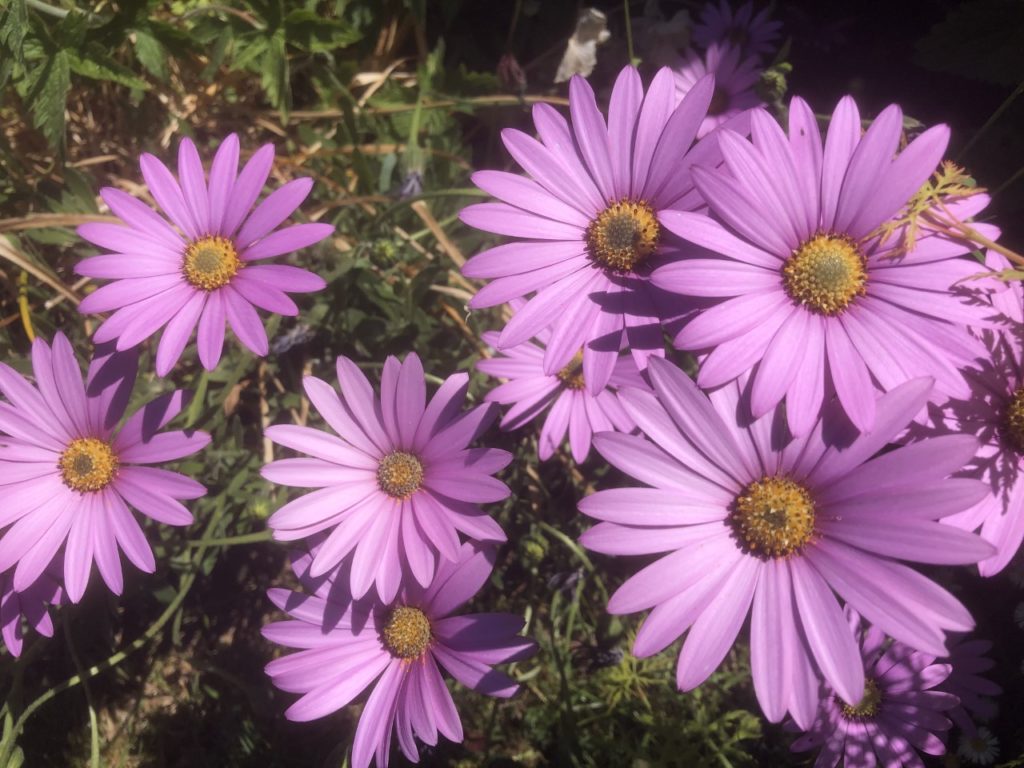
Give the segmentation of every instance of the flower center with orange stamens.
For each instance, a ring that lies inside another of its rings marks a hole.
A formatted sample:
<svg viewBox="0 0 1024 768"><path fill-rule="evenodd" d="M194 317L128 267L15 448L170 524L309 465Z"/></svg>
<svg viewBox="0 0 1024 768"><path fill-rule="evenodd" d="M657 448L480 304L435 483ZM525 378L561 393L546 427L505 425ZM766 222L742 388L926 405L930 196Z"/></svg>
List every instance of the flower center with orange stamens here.
<svg viewBox="0 0 1024 768"><path fill-rule="evenodd" d="M814 531L815 517L814 503L808 491L800 485L787 478L772 476L750 483L736 499L731 520L735 533L749 552L764 559L786 557L801 549L811 538Z"/></svg>
<svg viewBox="0 0 1024 768"><path fill-rule="evenodd" d="M832 316L842 313L856 297L866 294L865 285L867 278L865 258L854 241L845 235L818 233L802 244L789 258L783 267L783 281L785 290L794 301L819 314Z"/></svg>
<svg viewBox="0 0 1024 768"><path fill-rule="evenodd" d="M100 491L111 483L117 471L119 460L109 444L96 438L77 438L71 441L60 457L58 465L64 484L71 489L80 493Z"/></svg>
<svg viewBox="0 0 1024 768"><path fill-rule="evenodd" d="M854 706L848 704L837 697L837 701L841 706L842 716L848 720L864 720L876 717L878 713L882 698L882 694L875 680L869 678L865 680L864 694L859 703Z"/></svg>
<svg viewBox="0 0 1024 768"><path fill-rule="evenodd" d="M430 621L420 609L409 606L399 606L392 611L382 631L382 640L389 652L395 657L408 660L419 658L429 646L432 638Z"/></svg>
<svg viewBox="0 0 1024 768"><path fill-rule="evenodd" d="M377 476L379 488L394 499L407 499L421 487L424 473L422 464L416 456L410 453L401 451L393 451L385 456L378 465Z"/></svg>
<svg viewBox="0 0 1024 768"><path fill-rule="evenodd" d="M660 226L653 208L646 202L627 199L612 203L592 221L586 230L585 239L590 258L607 269L618 272L630 272L645 261L657 248L660 235Z"/></svg>
<svg viewBox="0 0 1024 768"><path fill-rule="evenodd" d="M219 236L205 236L192 242L187 246L182 269L186 279L193 287L207 291L212 291L227 285L243 266L233 243L230 239Z"/></svg>

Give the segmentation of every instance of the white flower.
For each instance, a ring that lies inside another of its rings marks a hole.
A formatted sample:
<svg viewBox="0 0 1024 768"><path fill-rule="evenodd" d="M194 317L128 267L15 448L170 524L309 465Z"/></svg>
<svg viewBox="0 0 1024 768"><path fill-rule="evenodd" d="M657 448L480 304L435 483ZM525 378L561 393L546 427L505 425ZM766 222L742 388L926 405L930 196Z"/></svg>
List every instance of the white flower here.
<svg viewBox="0 0 1024 768"><path fill-rule="evenodd" d="M988 728L981 726L974 737L962 736L958 748L958 755L971 763L978 765L991 765L999 755L999 742Z"/></svg>

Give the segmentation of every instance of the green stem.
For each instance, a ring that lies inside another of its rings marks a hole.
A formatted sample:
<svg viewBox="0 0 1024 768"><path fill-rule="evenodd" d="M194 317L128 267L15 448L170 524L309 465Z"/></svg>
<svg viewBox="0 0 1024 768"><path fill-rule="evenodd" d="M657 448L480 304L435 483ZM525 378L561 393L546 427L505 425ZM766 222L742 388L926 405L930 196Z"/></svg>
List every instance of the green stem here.
<svg viewBox="0 0 1024 768"><path fill-rule="evenodd" d="M272 539L272 532L268 529L260 531L228 537L191 540L185 544L189 547L230 546L268 541Z"/></svg>
<svg viewBox="0 0 1024 768"><path fill-rule="evenodd" d="M627 48L627 53L630 64L634 66L637 64L634 53L633 40L630 15L630 5L629 0L624 0L623 6L624 10Z"/></svg>
<svg viewBox="0 0 1024 768"><path fill-rule="evenodd" d="M62 616L63 633L69 652L78 675L82 680L82 685L87 705L90 724L90 768L99 768L100 764L99 738L96 709L90 688L85 677L80 657L74 644L72 636L70 612L65 611Z"/></svg>
<svg viewBox="0 0 1024 768"><path fill-rule="evenodd" d="M980 139L1001 116L1006 110L1024 91L1024 80L1015 89L1002 103L979 130L975 133L967 144L957 155L958 160L968 154L973 147Z"/></svg>

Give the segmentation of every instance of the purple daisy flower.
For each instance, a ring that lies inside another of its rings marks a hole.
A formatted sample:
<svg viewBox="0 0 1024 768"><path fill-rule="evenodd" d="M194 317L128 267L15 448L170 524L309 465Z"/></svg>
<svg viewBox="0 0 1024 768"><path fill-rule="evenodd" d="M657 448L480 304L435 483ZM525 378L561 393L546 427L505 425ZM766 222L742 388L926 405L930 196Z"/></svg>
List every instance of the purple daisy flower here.
<svg viewBox="0 0 1024 768"><path fill-rule="evenodd" d="M484 400L512 406L501 421L502 430L517 429L548 411L538 439L538 456L543 461L548 459L561 447L567 432L573 459L578 463L584 462L589 454L593 434L602 431L631 432L637 427L618 401L616 390L624 386L648 388L632 357L623 354L616 362L607 386L595 396L586 389L582 368L582 352L578 352L567 366L553 375L545 374L543 369L544 347L532 342L525 342L494 358L479 360L477 369L492 376L509 380L489 391ZM499 333L486 331L481 338L496 349ZM545 329L537 339L544 344L548 341L550 334Z"/></svg>
<svg viewBox="0 0 1024 768"><path fill-rule="evenodd" d="M57 333L52 348L39 338L31 346L35 387L7 365L0 362L0 391L8 402L0 402L0 524L5 530L0 539L0 572L14 567L13 588L20 593L32 587L64 545L64 579L69 599L77 603L85 592L94 560L106 585L117 595L123 587L119 548L138 569L151 574L155 569L154 554L128 505L161 524L188 526L194 518L179 500L201 498L207 490L199 483L178 473L146 466L182 458L203 449L211 439L205 432L159 431L181 411L187 399L181 390L158 398L138 409L119 427L136 375L136 355L118 353L94 358L85 386L77 359L65 335Z"/></svg>
<svg viewBox="0 0 1024 768"><path fill-rule="evenodd" d="M978 564L981 575L989 577L1002 571L1018 551L1024 538L1024 473L1021 468L1024 455L1024 310L1024 289L1018 281L1003 282L988 296L993 312L1005 322L1003 331L986 330L977 333L987 348L986 357L965 371L970 388L969 398L948 398L939 408L933 408L929 425L914 425L908 436L913 439L939 434L972 434L982 443L975 458L960 475L982 480L991 491L977 505L945 520L947 524L971 531L980 529L980 534L998 548L997 554ZM994 271L1006 270L1011 265L1000 255L989 251L985 265Z"/></svg>
<svg viewBox="0 0 1024 768"><path fill-rule="evenodd" d="M421 586L431 584L437 558L452 560L459 556L459 531L478 541L505 541L504 533L495 521L480 510L479 503L502 501L510 495L507 485L491 476L511 462L511 453L498 449L466 447L488 427L496 414L497 406L481 406L459 413L467 391L468 375L459 373L448 378L427 404L424 374L418 355L410 352L402 363L390 355L383 366L380 398L376 398L368 379L349 358L339 357L336 366L342 397L322 379L305 377L304 390L316 409L338 436L304 426L278 425L267 428L265 435L277 444L306 454L310 457L282 459L265 465L260 473L271 482L294 487L320 489L285 504L268 520L275 539L287 542L331 530L310 566L312 576L321 576L353 552L350 589L360 599L374 583L383 601L391 602L409 571Z"/></svg>
<svg viewBox="0 0 1024 768"><path fill-rule="evenodd" d="M697 379L702 388L713 388L753 370L751 402L755 418L769 412L785 397L790 428L795 435L805 435L818 416L826 391L834 388L847 416L863 432L874 428L877 390L886 391L914 377L935 376L937 395L966 397L969 391L958 366L985 353L962 329L985 322L972 290L953 288L957 282L980 271L976 261L958 258L972 247L967 241L949 239L924 225L909 249L897 238L882 239L878 228L902 210L938 165L950 136L946 125L933 127L914 140L894 161L902 129L902 113L895 104L884 110L862 137L859 114L852 98L844 97L835 110L823 148L814 114L802 99L791 100L789 137L763 109L751 111L752 143L724 127L716 133L726 163L721 170L695 168L692 175L716 219L700 213L666 210L660 220L671 231L718 254L718 258L691 259L663 266L651 277L656 285L680 294L723 299L691 320L674 339L677 347L709 352Z"/></svg>
<svg viewBox="0 0 1024 768"><path fill-rule="evenodd" d="M693 31L693 40L696 45L706 50L716 43L728 43L738 47L746 54L769 54L776 48L775 44L780 35L782 23L769 18L770 8L765 8L755 14L752 2L746 2L734 13L729 3L725 0L720 0L717 6L710 2L706 4L698 22Z"/></svg>
<svg viewBox="0 0 1024 768"><path fill-rule="evenodd" d="M826 686L822 695L818 714L812 726L790 746L795 753L820 748L814 768L834 768L841 760L846 768L901 768L925 768L917 750L932 755L945 755L944 737L952 724L946 715L958 704L956 696L936 689L950 676L952 665L935 662L935 657L915 650L899 642L887 643L885 635L875 627L861 628L859 617L850 612L851 623L857 638L866 681L864 695L853 705Z"/></svg>
<svg viewBox="0 0 1024 768"><path fill-rule="evenodd" d="M375 756L378 767L388 765L392 730L397 734L399 747L409 760L418 762L417 738L429 746L437 745L438 733L457 743L464 739L459 715L439 670L439 664L463 685L488 696L511 697L519 686L492 665L526 659L535 652L535 643L519 635L525 623L520 616L502 613L451 615L485 585L493 567L494 551L463 544L454 560L443 561L427 587L408 581L392 604L374 600L352 601L344 571L318 580L309 575L314 557L306 554L293 564L302 585L316 594L309 596L281 589L269 590L269 598L293 619L265 625L262 635L273 643L302 650L270 662L265 669L278 689L303 695L285 713L291 721L308 721L328 715L349 704L369 686L373 686L355 732L352 759L353 768L366 768Z"/></svg>
<svg viewBox="0 0 1024 768"><path fill-rule="evenodd" d="M1002 687L979 674L994 669L996 663L987 655L994 645L987 640L962 637L951 641L948 661L952 666L952 673L942 686L943 690L956 696L960 703L947 714L969 739L975 737L978 729L974 720L987 721L996 716L997 708L994 698L1002 693Z"/></svg>
<svg viewBox="0 0 1024 768"><path fill-rule="evenodd" d="M697 134L699 139L745 110L764 104L754 89L760 78L760 63L754 58L741 59L741 49L728 44L722 45L712 42L703 58L693 51L688 51L684 60L673 69L675 80L677 98L683 98L707 74L714 75L715 88L708 109L707 117L703 120Z"/></svg>
<svg viewBox="0 0 1024 768"><path fill-rule="evenodd" d="M198 355L205 369L213 371L220 359L227 322L243 345L259 356L267 355L268 341L256 308L289 316L298 314L298 308L287 294L317 291L325 286L323 279L306 270L286 265L262 265L254 263L307 247L332 234L332 225L306 222L275 231L301 204L314 184L311 178L294 179L272 193L250 212L264 186L273 163L274 147L268 144L258 150L238 174L239 140L234 133L225 138L216 153L207 179L197 149L188 137L181 140L178 156L178 179L152 154L141 155L140 168L150 192L171 223L138 200L115 188L104 188L100 194L110 208L127 226L102 223L81 224L78 235L110 252L83 260L75 267L78 274L115 281L87 295L78 308L84 313L115 312L96 330L95 342L116 341L118 350L131 349L164 327L156 358L156 372L163 377L174 367L198 324Z"/></svg>
<svg viewBox="0 0 1024 768"><path fill-rule="evenodd" d="M496 171L475 172L473 182L502 202L470 205L459 214L466 224L485 231L525 239L487 250L470 259L462 270L467 277L492 279L468 303L474 309L498 305L517 297L533 296L500 333L498 348L504 351L551 329L543 361L545 374L554 375L567 366L582 347L584 380L594 396L607 387L624 341L642 370L649 355L664 355L663 324L688 310L652 288L648 279L651 268L679 256L677 244L664 233L657 214L669 208L692 210L704 205L688 171L695 161L713 162L718 148L710 137L690 149L714 92L713 77L700 80L677 107L673 72L661 69L645 95L638 72L629 66L621 71L612 93L607 124L598 109L592 89L585 79L575 76L570 84L571 125L548 104L536 104L533 115L540 141L510 128L501 133L507 150L532 178Z"/></svg>
<svg viewBox="0 0 1024 768"><path fill-rule="evenodd" d="M46 637L53 637L54 627L49 612L50 605L57 605L62 601L63 591L60 584L60 568L52 565L27 589L20 592L14 590L12 572L8 571L0 576L0 634L9 653L15 657L20 656L23 646L25 623L37 632Z"/></svg>
<svg viewBox="0 0 1024 768"><path fill-rule="evenodd" d="M924 405L933 381L914 379L880 398L875 429L870 433L849 433L826 442L820 420L806 438L789 438L781 408L770 416L752 421L739 384L729 384L706 396L682 371L667 362L653 359L648 372L656 394L630 389L620 391L620 400L646 437L613 433L595 435L595 448L611 465L652 487L603 490L581 500L579 511L601 521L580 539L590 549L612 555L666 554L627 580L612 596L607 610L618 615L653 608L638 632L633 652L642 658L661 651L689 629L678 660L677 684L684 691L698 686L718 667L751 611L751 663L757 698L770 721L779 721L788 709L805 729L813 718L819 674L848 701L860 701L865 679L855 643L834 592L886 633L915 648L938 655L945 653L944 631L965 631L974 625L969 613L951 594L900 561L941 564L973 563L990 555L992 546L977 536L940 524L940 519L972 505L986 492L981 482L948 478L973 456L978 442L971 436L941 436L871 458L896 435Z"/></svg>

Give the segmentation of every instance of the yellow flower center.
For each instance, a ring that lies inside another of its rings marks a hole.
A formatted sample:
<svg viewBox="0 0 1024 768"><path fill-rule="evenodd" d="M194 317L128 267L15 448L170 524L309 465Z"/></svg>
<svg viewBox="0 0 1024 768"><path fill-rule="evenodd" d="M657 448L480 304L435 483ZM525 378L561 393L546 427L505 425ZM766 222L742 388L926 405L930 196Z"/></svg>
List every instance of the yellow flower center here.
<svg viewBox="0 0 1024 768"><path fill-rule="evenodd" d="M409 660L418 658L426 651L432 639L430 621L420 609L409 606L399 606L392 611L383 629L382 638L385 646L395 657Z"/></svg>
<svg viewBox="0 0 1024 768"><path fill-rule="evenodd" d="M413 454L401 451L393 451L380 460L377 472L377 478L380 489L390 496L397 499L407 499L421 487L424 472L420 460Z"/></svg>
<svg viewBox="0 0 1024 768"><path fill-rule="evenodd" d="M213 291L227 285L243 266L234 245L230 239L219 236L204 236L190 243L186 248L183 269L186 280L194 287L208 291Z"/></svg>
<svg viewBox="0 0 1024 768"><path fill-rule="evenodd" d="M783 267L783 279L785 290L794 301L822 315L837 315L844 311L856 297L866 294L865 284L867 279L864 257L855 242L845 235L829 234L817 234L805 242L792 254Z"/></svg>
<svg viewBox="0 0 1024 768"><path fill-rule="evenodd" d="M1017 389L1013 394L1003 414L1003 437L1015 450L1024 453L1024 387Z"/></svg>
<svg viewBox="0 0 1024 768"><path fill-rule="evenodd" d="M589 254L592 259L607 269L620 272L629 272L645 261L657 248L660 235L660 225L654 211L647 202L625 199L610 205L591 222L586 231L585 238Z"/></svg>
<svg viewBox="0 0 1024 768"><path fill-rule="evenodd" d="M749 552L765 559L785 557L799 550L809 541L814 531L815 517L814 503L806 489L789 479L780 477L765 477L748 485L736 500L731 520L736 534Z"/></svg>
<svg viewBox="0 0 1024 768"><path fill-rule="evenodd" d="M582 366L583 364L583 354L580 350L572 359L569 363L556 374L557 377L567 389L574 390L582 390L585 385Z"/></svg>
<svg viewBox="0 0 1024 768"><path fill-rule="evenodd" d="M865 680L864 694L858 705L852 706L837 698L837 702L841 705L842 716L849 720L862 720L874 718L878 713L882 698L882 694L875 680L869 678Z"/></svg>
<svg viewBox="0 0 1024 768"><path fill-rule="evenodd" d="M82 493L102 490L111 483L117 471L119 461L109 444L96 438L77 438L73 439L61 455L58 464L64 484L73 490Z"/></svg>

